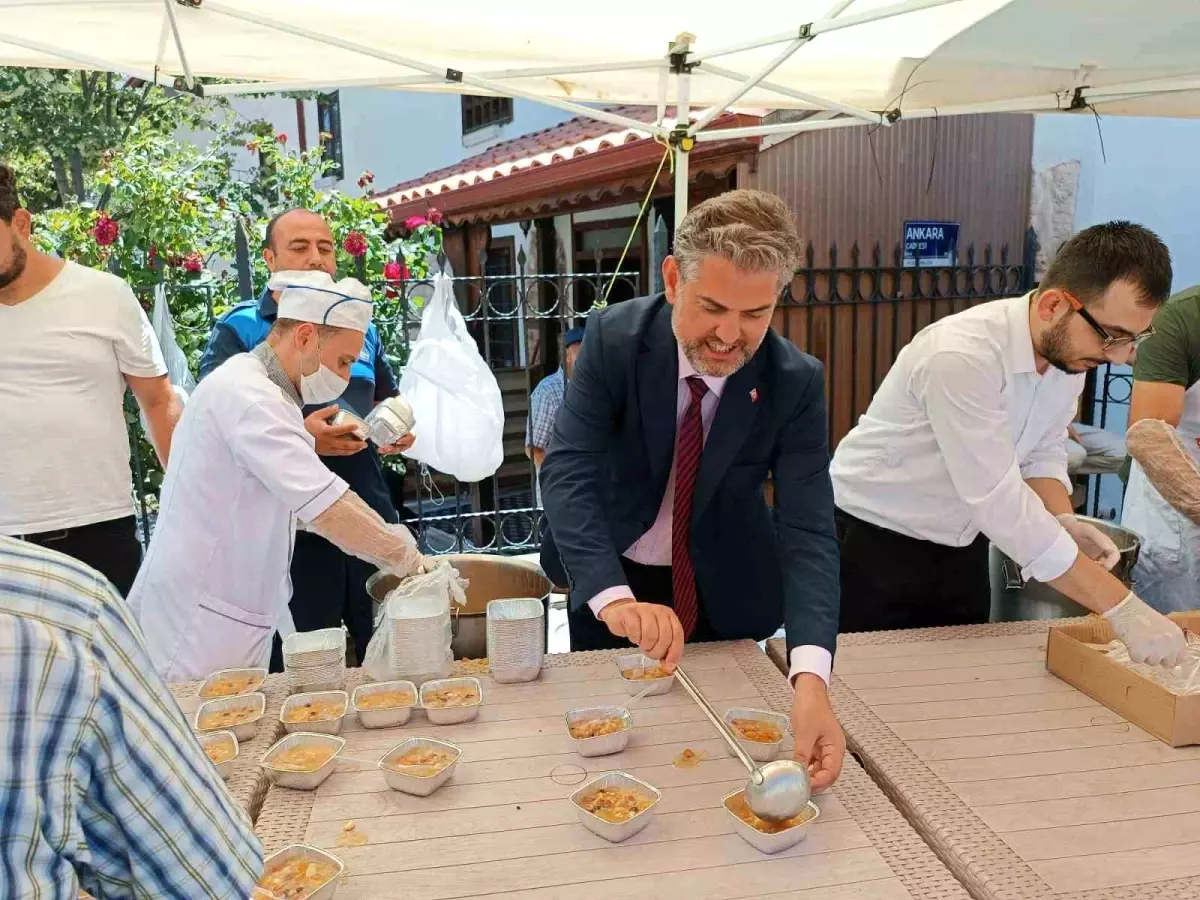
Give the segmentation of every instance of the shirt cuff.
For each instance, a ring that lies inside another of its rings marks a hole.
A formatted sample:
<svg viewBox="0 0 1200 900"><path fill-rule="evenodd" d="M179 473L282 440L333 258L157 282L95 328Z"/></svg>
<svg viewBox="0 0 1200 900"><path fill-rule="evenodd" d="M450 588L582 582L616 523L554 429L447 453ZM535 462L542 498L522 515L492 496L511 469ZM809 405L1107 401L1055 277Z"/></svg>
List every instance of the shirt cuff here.
<svg viewBox="0 0 1200 900"><path fill-rule="evenodd" d="M338 476L334 476L327 486L294 512L298 519L305 523L310 523L324 512L345 494L349 489L348 483Z"/></svg>
<svg viewBox="0 0 1200 900"><path fill-rule="evenodd" d="M1041 554L1022 570L1022 576L1027 579L1032 579L1045 583L1055 580L1067 572L1075 562L1080 551L1074 540L1067 531L1060 526L1059 533L1050 547Z"/></svg>
<svg viewBox="0 0 1200 900"><path fill-rule="evenodd" d="M831 652L823 647L812 645L803 645L792 648L790 655L790 662L789 681L794 684L795 678L800 674L808 673L819 675L828 687L831 674L833 660Z"/></svg>
<svg viewBox="0 0 1200 900"><path fill-rule="evenodd" d="M600 612L609 604L620 599L633 598L633 593L627 585L619 585L604 590L589 600L588 605L596 617L600 618Z"/></svg>

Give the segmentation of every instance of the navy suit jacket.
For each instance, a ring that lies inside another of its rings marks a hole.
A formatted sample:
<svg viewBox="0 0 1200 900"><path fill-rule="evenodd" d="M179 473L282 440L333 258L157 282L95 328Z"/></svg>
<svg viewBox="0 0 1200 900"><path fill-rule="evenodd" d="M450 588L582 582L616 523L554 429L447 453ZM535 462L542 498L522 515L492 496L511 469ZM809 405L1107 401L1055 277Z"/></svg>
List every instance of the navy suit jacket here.
<svg viewBox="0 0 1200 900"><path fill-rule="evenodd" d="M691 552L701 602L710 625L724 639L765 639L785 623L788 647L813 644L835 651L839 609L839 554L834 525L822 365L770 330L753 358L726 382L704 449L693 498ZM604 589L628 583L619 556L652 526L664 496L674 454L678 382L678 349L671 327L671 308L661 295L627 301L592 313L540 475L548 532L543 543L543 564L552 575L561 561L575 610ZM774 478L775 508L767 507L763 488L769 472Z"/></svg>

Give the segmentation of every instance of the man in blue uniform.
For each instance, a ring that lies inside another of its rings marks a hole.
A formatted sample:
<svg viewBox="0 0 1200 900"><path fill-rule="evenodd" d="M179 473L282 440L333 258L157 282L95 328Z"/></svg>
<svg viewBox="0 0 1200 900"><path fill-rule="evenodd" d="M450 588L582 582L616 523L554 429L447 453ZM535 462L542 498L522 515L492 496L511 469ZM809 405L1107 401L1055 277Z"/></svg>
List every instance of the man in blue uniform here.
<svg viewBox="0 0 1200 900"><path fill-rule="evenodd" d="M411 434L393 445L376 449L352 436L353 425L333 426L329 421L340 405L364 417L379 401L398 394L397 381L386 358L378 328L372 323L365 334L362 351L352 368L349 388L332 405L304 407L305 427L316 440L316 450L328 468L348 483L350 487L388 523L398 523L399 517L388 490L379 456L407 451L414 439ZM297 631L307 631L346 624L361 662L373 629L372 603L364 585L374 570L368 563L347 555L318 535L300 530L296 538L291 569L292 597L289 605ZM336 270L336 248L330 228L321 216L298 207L279 214L268 225L263 257L270 271ZM266 288L257 300L238 303L217 321L200 364L201 380L231 356L250 351L265 339L276 318L277 300ZM276 671L283 669L278 637L270 666Z"/></svg>

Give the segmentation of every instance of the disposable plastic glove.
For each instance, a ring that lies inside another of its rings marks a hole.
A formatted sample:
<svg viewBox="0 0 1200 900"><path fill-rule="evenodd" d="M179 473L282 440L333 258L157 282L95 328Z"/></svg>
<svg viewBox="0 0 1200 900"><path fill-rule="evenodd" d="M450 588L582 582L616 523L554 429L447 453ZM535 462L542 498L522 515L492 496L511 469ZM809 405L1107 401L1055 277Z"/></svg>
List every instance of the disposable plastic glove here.
<svg viewBox="0 0 1200 900"><path fill-rule="evenodd" d="M1112 626L1118 638L1126 645L1131 659L1135 662L1172 668L1180 664L1185 658L1187 651L1186 638L1181 628L1165 616L1155 611L1131 591L1123 601L1103 614Z"/></svg>
<svg viewBox="0 0 1200 900"><path fill-rule="evenodd" d="M1200 470L1175 429L1163 420L1143 419L1131 426L1126 435L1126 442L1129 453L1139 463L1147 477L1165 500L1194 523L1200 524Z"/></svg>
<svg viewBox="0 0 1200 900"><path fill-rule="evenodd" d="M1079 519L1073 514L1057 515L1057 519L1075 542L1082 553L1111 571L1120 560L1120 551L1112 540L1096 527Z"/></svg>

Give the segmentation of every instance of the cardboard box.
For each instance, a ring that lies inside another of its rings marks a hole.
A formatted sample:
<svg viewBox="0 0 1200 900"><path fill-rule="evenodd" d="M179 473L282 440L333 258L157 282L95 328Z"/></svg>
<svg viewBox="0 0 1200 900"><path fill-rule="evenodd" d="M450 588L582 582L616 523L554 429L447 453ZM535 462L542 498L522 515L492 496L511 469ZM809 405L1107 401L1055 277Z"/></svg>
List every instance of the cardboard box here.
<svg viewBox="0 0 1200 900"><path fill-rule="evenodd" d="M1116 637L1107 621L1095 616L1082 623L1050 627L1047 647L1046 667L1051 672L1144 730L1175 747L1200 743L1200 694L1180 695L1111 659L1099 648L1091 645L1106 645ZM1200 612L1171 614L1174 621L1194 632L1200 633Z"/></svg>

